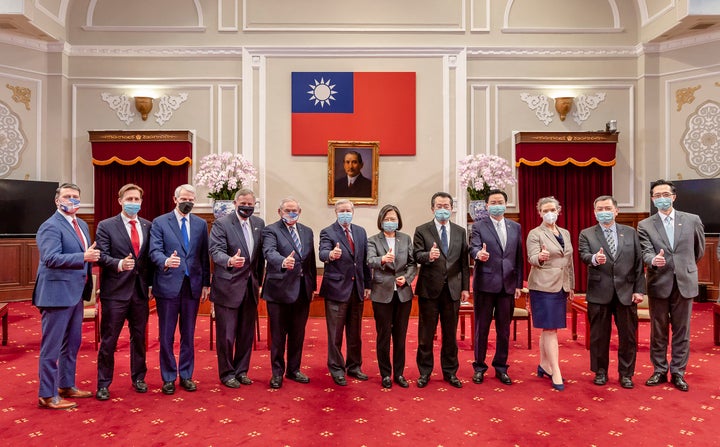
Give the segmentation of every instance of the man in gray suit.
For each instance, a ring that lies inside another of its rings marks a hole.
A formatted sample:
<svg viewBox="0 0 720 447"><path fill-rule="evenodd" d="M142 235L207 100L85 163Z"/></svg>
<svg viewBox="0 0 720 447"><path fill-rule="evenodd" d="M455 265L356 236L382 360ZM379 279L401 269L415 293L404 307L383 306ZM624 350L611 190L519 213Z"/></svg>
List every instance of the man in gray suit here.
<svg viewBox="0 0 720 447"><path fill-rule="evenodd" d="M209 251L215 265L211 288L210 300L214 303L216 321L218 369L220 381L229 388L239 388L241 384L250 385L253 381L247 376L255 333L260 282L263 276L265 263L262 251L262 240L261 233L266 225L262 219L253 215L256 201L253 191L241 188L235 195L234 203L236 211L215 221L210 234Z"/></svg>
<svg viewBox="0 0 720 447"><path fill-rule="evenodd" d="M454 387L461 388L463 383L456 376L458 365L458 349L456 337L460 300L465 301L469 300L469 269L468 246L465 228L449 221L453 206L453 200L449 193L437 192L431 198L431 209L435 219L416 228L414 236L414 256L417 263L421 265L416 288L419 307L418 340L417 363L420 374L416 385L421 389L428 384L434 366L433 349L434 338L439 318L441 327L441 366L444 380Z"/></svg>
<svg viewBox="0 0 720 447"><path fill-rule="evenodd" d="M591 371L595 372L594 384L602 386L608 381L609 351L613 316L618 332L618 370L621 387L628 389L633 388L632 378L636 362L637 344L636 333L638 324L637 303L642 302L646 287L643 271L642 251L637 233L633 228L614 222L618 213L617 202L612 196L604 195L594 199L594 210L598 225L587 228L580 233L578 246L581 260L588 266L587 305L590 328L590 349Z"/></svg>
<svg viewBox="0 0 720 447"><path fill-rule="evenodd" d="M670 370L672 384L681 391L688 391L688 383L683 379L689 355L690 318L692 309L692 299L698 295L698 274L696 262L704 255L705 240L703 224L697 215L675 210L672 205L676 197L676 190L671 181L657 180L651 184L651 197L659 212L638 223L638 231L643 253L643 260L647 267L647 286L649 298L651 325L651 361L654 367L654 373L646 382L646 386L655 386L667 382L667 371ZM672 326L671 362L668 369L667 355L668 335L668 325Z"/></svg>

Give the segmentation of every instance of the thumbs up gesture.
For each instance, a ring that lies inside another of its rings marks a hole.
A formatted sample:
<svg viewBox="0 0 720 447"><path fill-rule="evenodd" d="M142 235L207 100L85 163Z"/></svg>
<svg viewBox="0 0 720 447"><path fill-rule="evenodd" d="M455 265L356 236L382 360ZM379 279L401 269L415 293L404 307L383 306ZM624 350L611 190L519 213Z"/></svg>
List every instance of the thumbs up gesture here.
<svg viewBox="0 0 720 447"><path fill-rule="evenodd" d="M394 262L395 256L392 248L389 248L388 252L381 258L382 263L384 264L386 263L390 263Z"/></svg>
<svg viewBox="0 0 720 447"><path fill-rule="evenodd" d="M96 262L98 261L100 256L100 251L94 247L96 247L96 242L93 242L87 249L84 253L84 261L89 262Z"/></svg>
<svg viewBox="0 0 720 447"><path fill-rule="evenodd" d="M122 261L122 271L124 271L133 270L135 265L135 261L131 253L129 253Z"/></svg>
<svg viewBox="0 0 720 447"><path fill-rule="evenodd" d="M337 242L335 247L330 251L329 256L330 260L334 260L339 259L342 255L342 250L340 246L339 242Z"/></svg>
<svg viewBox="0 0 720 447"><path fill-rule="evenodd" d="M597 253L595 255L595 260L598 265L601 265L606 263L606 256L604 253L604 249L601 247Z"/></svg>
<svg viewBox="0 0 720 447"><path fill-rule="evenodd" d="M173 268L178 268L180 265L181 261L180 257L177 256L177 251L173 251L173 252L169 258L167 258L166 263L165 261L166 267Z"/></svg>
<svg viewBox="0 0 720 447"><path fill-rule="evenodd" d="M483 243L482 248L481 250L477 252L476 259L482 262L484 262L488 260L490 255L487 249L486 243Z"/></svg>
<svg viewBox="0 0 720 447"><path fill-rule="evenodd" d="M245 262L245 257L242 256L240 247L239 249L238 247L237 253L230 258L230 265L233 267L243 267Z"/></svg>
<svg viewBox="0 0 720 447"><path fill-rule="evenodd" d="M282 264L282 268L291 270L294 269L295 261L295 252L294 250L283 260Z"/></svg>
<svg viewBox="0 0 720 447"><path fill-rule="evenodd" d="M429 252L429 258L430 262L432 262L440 257L440 251L438 247L437 248L437 243L434 242L432 247Z"/></svg>
<svg viewBox="0 0 720 447"><path fill-rule="evenodd" d="M550 254L548 250L547 249L545 244L542 244L541 249L541 250L538 255L538 259L540 262L544 262L548 260L550 256Z"/></svg>
<svg viewBox="0 0 720 447"><path fill-rule="evenodd" d="M664 249L661 249L659 253L652 259L652 265L658 267L662 267L666 265L666 260L664 256Z"/></svg>

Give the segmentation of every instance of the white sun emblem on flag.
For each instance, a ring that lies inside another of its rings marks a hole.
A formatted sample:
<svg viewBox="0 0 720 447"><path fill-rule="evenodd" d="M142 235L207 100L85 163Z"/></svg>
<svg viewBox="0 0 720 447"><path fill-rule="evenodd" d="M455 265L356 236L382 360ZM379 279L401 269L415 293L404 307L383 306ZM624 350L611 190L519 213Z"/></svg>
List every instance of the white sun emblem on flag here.
<svg viewBox="0 0 720 447"><path fill-rule="evenodd" d="M323 77L319 82L315 79L315 84L308 84L311 90L307 92L310 96L309 101L314 101L314 105L320 104L322 109L326 105L331 106L331 100L337 100L333 95L339 92L333 90L335 86L334 84L330 84L331 80L329 78L326 82Z"/></svg>

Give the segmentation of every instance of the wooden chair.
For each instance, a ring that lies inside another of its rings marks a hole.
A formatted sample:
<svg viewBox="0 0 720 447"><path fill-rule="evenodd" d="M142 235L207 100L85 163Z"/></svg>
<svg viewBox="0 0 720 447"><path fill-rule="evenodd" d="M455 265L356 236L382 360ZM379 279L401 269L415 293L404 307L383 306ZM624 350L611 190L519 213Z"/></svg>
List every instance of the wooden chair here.
<svg viewBox="0 0 720 447"><path fill-rule="evenodd" d="M84 301L83 323L88 322L93 322L94 328L94 348L97 352L100 338L100 315L98 306L99 294L100 293L97 282L97 274L92 274L93 290L90 301Z"/></svg>
<svg viewBox="0 0 720 447"><path fill-rule="evenodd" d="M0 303L0 316L2 319L2 346L6 346L8 342L8 323L9 303Z"/></svg>
<svg viewBox="0 0 720 447"><path fill-rule="evenodd" d="M529 290L523 287L520 298L515 301L515 306L512 319L513 325L513 340L517 341L517 321L527 321L528 350L532 349L531 312L529 301Z"/></svg>
<svg viewBox="0 0 720 447"><path fill-rule="evenodd" d="M470 323L470 327L471 349L475 350L474 349L475 335L475 321L474 310L473 297L472 292L468 301L460 303L459 313L460 331L460 339L465 341L465 318L469 316Z"/></svg>

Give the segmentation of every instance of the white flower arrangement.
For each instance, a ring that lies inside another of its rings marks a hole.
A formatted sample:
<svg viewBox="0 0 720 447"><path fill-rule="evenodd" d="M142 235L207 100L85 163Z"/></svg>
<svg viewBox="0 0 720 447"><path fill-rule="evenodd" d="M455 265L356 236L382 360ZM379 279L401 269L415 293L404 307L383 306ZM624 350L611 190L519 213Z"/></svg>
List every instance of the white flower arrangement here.
<svg viewBox="0 0 720 447"><path fill-rule="evenodd" d="M195 185L207 186L210 190L207 197L217 200L234 200L235 193L243 187L249 187L258 180L256 176L257 171L251 162L245 159L242 155L225 152L219 154L211 154L204 157L200 160L199 168L194 178Z"/></svg>
<svg viewBox="0 0 720 447"><path fill-rule="evenodd" d="M460 185L466 188L468 195L471 200L487 200L487 193L492 189L503 189L516 183L511 166L505 159L495 155L479 154L467 156L458 162L457 168Z"/></svg>

